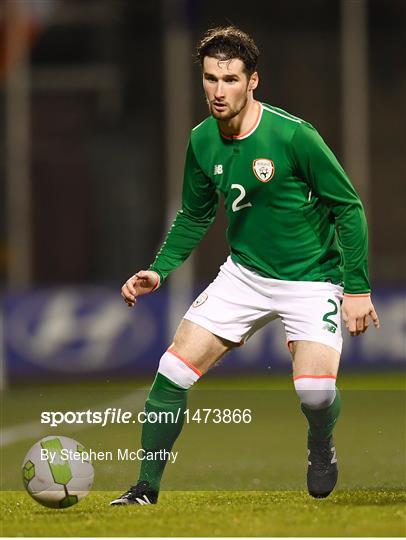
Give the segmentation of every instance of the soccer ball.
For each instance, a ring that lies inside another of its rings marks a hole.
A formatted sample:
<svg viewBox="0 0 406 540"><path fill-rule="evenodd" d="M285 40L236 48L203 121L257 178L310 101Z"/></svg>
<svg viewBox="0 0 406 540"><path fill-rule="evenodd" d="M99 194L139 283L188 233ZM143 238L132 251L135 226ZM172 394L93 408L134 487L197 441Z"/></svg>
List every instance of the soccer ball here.
<svg viewBox="0 0 406 540"><path fill-rule="evenodd" d="M87 458L85 448L78 442L70 438L62 436L49 436L42 439L33 445L25 457L22 467L23 481L25 487L31 497L44 506L52 508L66 508L75 504L87 495L93 483L94 475L93 466Z"/></svg>

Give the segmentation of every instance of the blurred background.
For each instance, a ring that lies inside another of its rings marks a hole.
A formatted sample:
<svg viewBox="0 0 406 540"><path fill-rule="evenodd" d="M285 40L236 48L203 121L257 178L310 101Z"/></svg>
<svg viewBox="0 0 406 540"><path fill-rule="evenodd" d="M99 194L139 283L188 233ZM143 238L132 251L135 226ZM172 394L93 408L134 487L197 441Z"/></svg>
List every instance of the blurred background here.
<svg viewBox="0 0 406 540"><path fill-rule="evenodd" d="M198 292L213 279L227 255L225 213L221 207L214 225L188 262L171 276L163 288L138 303L136 310L128 310L119 296L121 285L132 273L151 264L179 205L184 155L190 129L207 115L199 67L193 60L194 45L208 27L233 23L252 34L261 51L257 98L312 122L335 152L363 199L370 226L370 270L375 302L383 328L352 340L347 336L342 361L343 369L400 370L404 365L406 346L405 166L406 144L406 2L402 0L246 0L179 0L2 0L0 4L0 272L2 280L1 371L3 388L24 381L134 378L152 375L183 313ZM290 357L285 349L283 329L276 323L260 332L244 347L228 356L212 374L290 371Z"/></svg>

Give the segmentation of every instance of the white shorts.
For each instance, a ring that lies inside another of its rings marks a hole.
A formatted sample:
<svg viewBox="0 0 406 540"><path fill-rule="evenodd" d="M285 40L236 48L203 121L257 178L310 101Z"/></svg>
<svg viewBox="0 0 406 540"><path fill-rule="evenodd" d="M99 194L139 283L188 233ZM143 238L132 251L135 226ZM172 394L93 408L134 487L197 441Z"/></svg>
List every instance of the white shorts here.
<svg viewBox="0 0 406 540"><path fill-rule="evenodd" d="M280 318L284 326L288 342L301 340L318 342L329 346L341 353L342 346L341 317L340 305L343 297L343 287L327 282L285 281L264 277L233 261L229 256L227 260L221 267L218 276L194 302L183 317L205 328L214 334L235 343L244 343L258 330L272 320Z"/></svg>

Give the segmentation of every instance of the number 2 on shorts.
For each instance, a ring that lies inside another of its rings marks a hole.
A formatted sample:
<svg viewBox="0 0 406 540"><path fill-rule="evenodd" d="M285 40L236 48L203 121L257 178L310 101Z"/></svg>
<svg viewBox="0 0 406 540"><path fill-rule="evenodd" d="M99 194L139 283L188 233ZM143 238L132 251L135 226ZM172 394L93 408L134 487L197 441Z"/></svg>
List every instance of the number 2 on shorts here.
<svg viewBox="0 0 406 540"><path fill-rule="evenodd" d="M333 310L328 312L324 315L322 320L334 326L335 327L337 327L337 323L333 321L330 317L336 315L338 312L338 307L337 303L333 300L332 299L328 299L328 303L332 304L334 307L334 309Z"/></svg>

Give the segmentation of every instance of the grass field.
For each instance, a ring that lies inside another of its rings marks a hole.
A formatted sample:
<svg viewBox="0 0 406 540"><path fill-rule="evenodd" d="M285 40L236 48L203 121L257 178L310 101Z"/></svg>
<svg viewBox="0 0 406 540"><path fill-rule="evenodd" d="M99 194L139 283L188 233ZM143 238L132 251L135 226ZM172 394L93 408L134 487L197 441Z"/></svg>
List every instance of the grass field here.
<svg viewBox="0 0 406 540"><path fill-rule="evenodd" d="M156 507L110 508L108 502L137 478L138 462L96 461L94 490L78 505L65 510L52 510L41 507L21 490L21 463L31 445L45 435L66 435L78 440L89 448L115 451L118 447L135 449L139 447L140 426L136 424L124 425L65 425L57 428L41 425L39 418L42 410L99 410L111 406L134 411L141 410L147 390L146 381L106 382L15 387L3 394L1 483L2 534L9 536L404 536L406 532L405 504L406 500L406 438L404 378L401 374L359 375L342 374L340 381L344 407L336 431L340 476L336 491L326 500L314 500L307 495L305 487L306 445L306 425L288 377L236 379L206 378L191 394L189 404L191 411L205 407L251 408L253 421L245 425L188 423L175 448L180 453L176 465L168 464L159 503Z"/></svg>
<svg viewBox="0 0 406 540"><path fill-rule="evenodd" d="M75 507L59 511L41 508L24 493L11 492L2 494L3 535L14 536L219 536L402 536L406 535L405 522L405 495L397 492L360 490L343 492L339 491L325 500L312 500L303 492L162 492L158 506L107 507L114 493L93 492Z"/></svg>

